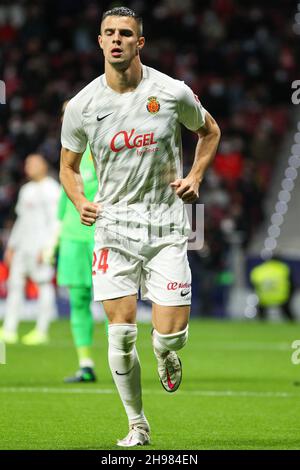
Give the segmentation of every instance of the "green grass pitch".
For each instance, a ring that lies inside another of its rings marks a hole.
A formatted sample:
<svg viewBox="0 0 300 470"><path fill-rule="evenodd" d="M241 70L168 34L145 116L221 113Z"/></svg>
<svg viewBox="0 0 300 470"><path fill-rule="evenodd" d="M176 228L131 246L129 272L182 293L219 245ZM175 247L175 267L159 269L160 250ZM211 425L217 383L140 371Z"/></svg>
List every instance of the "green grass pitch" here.
<svg viewBox="0 0 300 470"><path fill-rule="evenodd" d="M174 394L168 394L162 389L157 376L155 359L151 350L150 325L139 325L138 348L142 366L142 375L144 408L152 428L152 443L146 449L300 449L300 388L293 383L300 380L300 365L293 365L291 361L292 350L291 345L295 339L300 339L300 326L296 324L195 320L191 320L189 343L180 354L183 365L183 381L179 391ZM65 385L62 378L76 370L76 357L71 338L68 321L62 320L51 325L51 344L41 347L7 346L7 365L0 365L0 400L1 406L0 431L0 449L119 449L115 444L117 438L123 438L127 433L127 423L122 406L112 381L107 362L107 341L103 324L96 325L94 354L99 381L94 384ZM27 332L32 325L22 324L21 333Z"/></svg>

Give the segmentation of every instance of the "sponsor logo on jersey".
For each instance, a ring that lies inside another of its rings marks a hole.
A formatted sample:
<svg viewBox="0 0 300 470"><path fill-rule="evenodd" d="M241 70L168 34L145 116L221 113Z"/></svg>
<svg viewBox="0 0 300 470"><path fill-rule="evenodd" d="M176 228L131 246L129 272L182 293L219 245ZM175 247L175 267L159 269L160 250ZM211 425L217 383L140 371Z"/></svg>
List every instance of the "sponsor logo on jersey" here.
<svg viewBox="0 0 300 470"><path fill-rule="evenodd" d="M154 96L152 96L148 98L148 102L146 106L149 113L154 114L158 113L160 109L160 104L156 97Z"/></svg>
<svg viewBox="0 0 300 470"><path fill-rule="evenodd" d="M132 129L129 134L127 131L121 131L116 134L112 139L110 145L111 150L116 153L121 151L125 148L131 149L143 147L156 144L158 143L155 140L153 132L149 133L140 134L136 135L135 133L135 129Z"/></svg>
<svg viewBox="0 0 300 470"><path fill-rule="evenodd" d="M181 289L186 290L188 289L190 291L191 284L190 283L176 282L170 281L167 285L167 290L176 290ZM185 295L187 295L186 293Z"/></svg>

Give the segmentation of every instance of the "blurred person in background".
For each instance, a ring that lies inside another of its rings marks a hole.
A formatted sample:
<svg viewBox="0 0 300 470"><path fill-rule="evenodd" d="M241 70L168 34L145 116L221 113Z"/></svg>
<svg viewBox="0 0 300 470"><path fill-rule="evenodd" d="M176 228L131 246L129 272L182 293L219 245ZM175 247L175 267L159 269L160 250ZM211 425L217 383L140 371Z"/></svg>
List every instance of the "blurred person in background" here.
<svg viewBox="0 0 300 470"><path fill-rule="evenodd" d="M265 261L259 265L253 268L250 274L250 279L258 299L257 311L258 317L263 320L267 318L267 312L270 307L279 307L285 319L289 320L293 320L295 319L290 306L292 296L294 288L290 269L288 264L275 257L272 258Z"/></svg>
<svg viewBox="0 0 300 470"><path fill-rule="evenodd" d="M35 328L22 338L22 342L27 345L45 344L48 340L48 331L49 325L56 312L55 291L53 284L54 269L50 264L43 261L43 251L53 236L56 229L56 217L57 205L60 191L58 182L48 175L48 163L41 154L29 154L25 160L24 172L29 181L21 187L16 207L17 218L13 226L4 255L4 261L9 269L8 290L3 327L0 330L0 339L9 344L18 343L18 335L17 331L23 303L24 289L27 277L37 284L39 293L38 317Z"/></svg>

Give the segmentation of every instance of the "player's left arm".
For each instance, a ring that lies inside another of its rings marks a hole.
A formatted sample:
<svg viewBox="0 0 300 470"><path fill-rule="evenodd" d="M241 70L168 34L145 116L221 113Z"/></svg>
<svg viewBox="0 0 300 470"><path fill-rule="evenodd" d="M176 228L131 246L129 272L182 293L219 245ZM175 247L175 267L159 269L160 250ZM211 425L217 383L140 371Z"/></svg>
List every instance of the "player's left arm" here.
<svg viewBox="0 0 300 470"><path fill-rule="evenodd" d="M198 142L196 148L194 161L191 169L189 173L185 178L177 179L171 183L171 187L176 188L176 193L184 202L189 203L196 201L199 196L199 188L204 176L206 170L214 158L219 142L221 134L219 126L211 115L206 110L204 124L196 132L198 135Z"/></svg>

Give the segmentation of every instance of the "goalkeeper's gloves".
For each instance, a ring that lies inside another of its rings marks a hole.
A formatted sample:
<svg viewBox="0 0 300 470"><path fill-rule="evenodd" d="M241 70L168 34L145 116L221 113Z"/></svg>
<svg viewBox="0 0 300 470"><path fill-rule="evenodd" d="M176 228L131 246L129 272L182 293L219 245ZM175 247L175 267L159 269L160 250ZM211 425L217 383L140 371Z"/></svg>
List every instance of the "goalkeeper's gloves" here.
<svg viewBox="0 0 300 470"><path fill-rule="evenodd" d="M47 244L46 244L41 253L41 259L43 263L53 265L55 264L57 254L59 246L60 237L61 229L61 225L62 225L61 221L57 220L54 228L53 233Z"/></svg>

